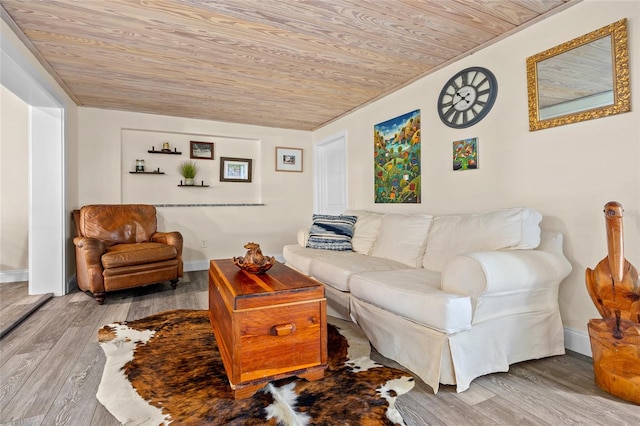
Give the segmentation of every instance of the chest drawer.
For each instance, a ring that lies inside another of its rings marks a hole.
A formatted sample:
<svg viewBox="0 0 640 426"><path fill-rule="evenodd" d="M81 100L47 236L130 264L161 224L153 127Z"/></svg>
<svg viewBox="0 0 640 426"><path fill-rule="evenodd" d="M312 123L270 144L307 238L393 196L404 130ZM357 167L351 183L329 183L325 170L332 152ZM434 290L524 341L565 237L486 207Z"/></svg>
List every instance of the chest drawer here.
<svg viewBox="0 0 640 426"><path fill-rule="evenodd" d="M300 370L322 363L321 332L322 334L322 305L320 301L314 301L303 303L270 307L236 313L235 320L238 324L239 350L238 381L246 381L278 374L284 371Z"/></svg>

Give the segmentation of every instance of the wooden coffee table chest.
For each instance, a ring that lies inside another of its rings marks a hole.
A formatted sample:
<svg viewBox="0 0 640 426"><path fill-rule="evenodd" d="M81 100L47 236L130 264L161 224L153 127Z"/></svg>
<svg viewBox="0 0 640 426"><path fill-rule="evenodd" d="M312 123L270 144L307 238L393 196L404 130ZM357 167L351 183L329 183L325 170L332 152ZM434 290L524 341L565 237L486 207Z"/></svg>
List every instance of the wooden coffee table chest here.
<svg viewBox="0 0 640 426"><path fill-rule="evenodd" d="M323 285L279 263L275 264L267 273L255 275L241 270L230 259L210 260L209 279L209 315L227 375L236 399L249 397L270 381L295 375L312 381L324 377L327 355L326 305Z"/></svg>

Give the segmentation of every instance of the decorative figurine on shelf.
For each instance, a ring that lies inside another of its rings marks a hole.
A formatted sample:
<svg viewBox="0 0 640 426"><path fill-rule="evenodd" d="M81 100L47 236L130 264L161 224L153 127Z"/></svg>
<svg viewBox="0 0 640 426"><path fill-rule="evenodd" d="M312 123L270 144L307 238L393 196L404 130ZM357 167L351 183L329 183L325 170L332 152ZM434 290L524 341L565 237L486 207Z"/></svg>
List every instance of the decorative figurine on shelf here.
<svg viewBox="0 0 640 426"><path fill-rule="evenodd" d="M136 172L144 172L145 167L144 164L144 160L142 159L136 159Z"/></svg>
<svg viewBox="0 0 640 426"><path fill-rule="evenodd" d="M170 145L168 141L164 141L163 143L162 152L171 152L170 147Z"/></svg>
<svg viewBox="0 0 640 426"><path fill-rule="evenodd" d="M608 202L604 208L607 237L608 255L593 269L586 268L586 282L588 293L603 319L589 319L588 328L593 358L595 381L600 388L611 394L640 405L640 283L637 270L624 257L623 245L622 204L615 202Z"/></svg>
<svg viewBox="0 0 640 426"><path fill-rule="evenodd" d="M250 242L243 246L248 250L244 257L234 257L233 260L234 264L244 271L254 274L260 274L265 272L271 268L276 262L275 258L271 256L264 256L260 248L259 244Z"/></svg>

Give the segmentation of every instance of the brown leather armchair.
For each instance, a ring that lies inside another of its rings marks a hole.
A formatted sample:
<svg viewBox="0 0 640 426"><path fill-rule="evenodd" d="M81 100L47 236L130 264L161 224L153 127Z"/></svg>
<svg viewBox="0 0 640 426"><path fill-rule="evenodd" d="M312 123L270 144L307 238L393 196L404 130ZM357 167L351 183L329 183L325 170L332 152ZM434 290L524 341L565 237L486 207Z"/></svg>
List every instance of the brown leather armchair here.
<svg viewBox="0 0 640 426"><path fill-rule="evenodd" d="M87 205L73 212L76 231L74 241L76 256L76 270L78 286L81 290L92 292L98 304L103 304L106 292L135 287L169 280L173 289L177 287L178 279L183 276L183 263L182 258L183 238L179 232L157 232L156 208L152 205L131 204L127 205Z"/></svg>

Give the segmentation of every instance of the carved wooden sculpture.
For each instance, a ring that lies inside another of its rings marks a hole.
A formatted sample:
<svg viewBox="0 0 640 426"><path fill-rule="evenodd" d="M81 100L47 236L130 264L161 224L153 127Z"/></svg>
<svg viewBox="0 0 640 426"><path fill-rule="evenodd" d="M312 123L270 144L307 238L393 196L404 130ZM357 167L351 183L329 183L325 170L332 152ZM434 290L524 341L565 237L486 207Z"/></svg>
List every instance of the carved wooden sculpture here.
<svg viewBox="0 0 640 426"><path fill-rule="evenodd" d="M622 217L623 211L621 204L616 202L608 202L604 209L607 234L608 256L598 263L594 270L586 269L586 283L589 294L603 319L593 319L589 321L588 327L593 355L594 371L596 383L602 389L625 400L640 404L640 284L637 270L624 258Z"/></svg>
<svg viewBox="0 0 640 426"><path fill-rule="evenodd" d="M253 274L260 274L265 272L271 268L276 262L275 257L264 256L258 243L250 242L243 247L248 249L246 255L243 257L234 257L233 260L234 264L243 270Z"/></svg>

